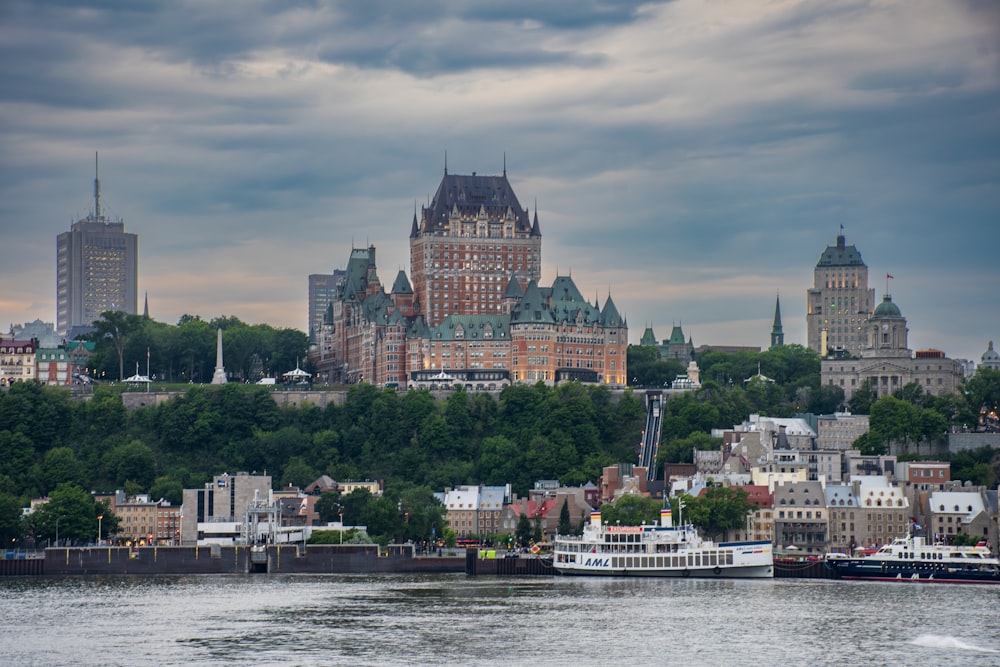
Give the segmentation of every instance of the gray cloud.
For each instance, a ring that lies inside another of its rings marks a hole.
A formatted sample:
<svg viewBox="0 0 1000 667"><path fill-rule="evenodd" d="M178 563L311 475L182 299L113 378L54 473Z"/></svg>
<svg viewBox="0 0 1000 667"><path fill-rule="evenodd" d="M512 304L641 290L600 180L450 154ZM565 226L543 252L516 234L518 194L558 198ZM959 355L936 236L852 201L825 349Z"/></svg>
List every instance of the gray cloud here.
<svg viewBox="0 0 1000 667"><path fill-rule="evenodd" d="M0 248L0 281L18 287L0 297L0 325L54 314L54 237L89 208L94 150L100 150L105 201L140 237L140 289L148 289L154 316L171 322L184 312L234 315L304 328L306 275L343 265L352 245L376 243L384 279L408 265L407 235L412 211L436 189L446 154L451 172L500 173L506 153L508 173L523 204L540 209L546 279L571 270L584 294L613 295L637 337L647 322L663 337L677 320L701 342L766 344L775 292L781 292L788 340L804 337L804 296L818 255L843 224L876 275L895 274L894 294L909 319L913 345L941 347L955 356L978 356L1000 328L1000 314L989 308L998 276L989 237L1000 214L1000 58L995 5L988 3L889 2L706 5L688 2L298 2L37 3L12 1L0 6L0 232L13 241Z"/></svg>

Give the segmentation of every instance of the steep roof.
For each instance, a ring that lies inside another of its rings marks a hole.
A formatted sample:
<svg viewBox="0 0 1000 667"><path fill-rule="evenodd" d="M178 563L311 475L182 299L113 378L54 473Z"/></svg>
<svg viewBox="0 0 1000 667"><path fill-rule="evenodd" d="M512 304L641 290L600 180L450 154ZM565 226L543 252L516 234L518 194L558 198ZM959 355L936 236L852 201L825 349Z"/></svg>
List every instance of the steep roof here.
<svg viewBox="0 0 1000 667"><path fill-rule="evenodd" d="M532 233L533 227L527 211L521 207L505 173L499 176L459 175L445 173L429 207L422 207L420 229L424 234L447 230L451 216L471 218L484 217L490 221L510 220L515 224L515 233ZM535 226L537 229L537 211Z"/></svg>
<svg viewBox="0 0 1000 667"><path fill-rule="evenodd" d="M602 317L601 322L606 326L616 327L623 325L623 321L609 293L609 295L602 310Z"/></svg>
<svg viewBox="0 0 1000 667"><path fill-rule="evenodd" d="M503 297L505 299L511 298L515 299L519 299L523 296L523 292L521 288L520 283L515 275L511 274L510 278L507 284Z"/></svg>
<svg viewBox="0 0 1000 667"><path fill-rule="evenodd" d="M528 285L521 300L515 307L511 315L511 321L521 323L554 323L556 320L536 282L532 279Z"/></svg>
<svg viewBox="0 0 1000 667"><path fill-rule="evenodd" d="M375 248L353 248L345 272L344 278L338 283L337 294L338 298L343 301L362 300L368 285L369 274L374 275Z"/></svg>
<svg viewBox="0 0 1000 667"><path fill-rule="evenodd" d="M817 268L822 267L847 266L866 266L861 257L860 253L854 245L847 246L845 236L842 234L837 236L837 241L835 246L828 246L821 256L817 264Z"/></svg>
<svg viewBox="0 0 1000 667"><path fill-rule="evenodd" d="M391 292L393 294L413 294L413 290L404 270L400 269L393 284Z"/></svg>
<svg viewBox="0 0 1000 667"><path fill-rule="evenodd" d="M658 343L652 328L647 326L643 333L640 341L640 345L645 346L657 346Z"/></svg>

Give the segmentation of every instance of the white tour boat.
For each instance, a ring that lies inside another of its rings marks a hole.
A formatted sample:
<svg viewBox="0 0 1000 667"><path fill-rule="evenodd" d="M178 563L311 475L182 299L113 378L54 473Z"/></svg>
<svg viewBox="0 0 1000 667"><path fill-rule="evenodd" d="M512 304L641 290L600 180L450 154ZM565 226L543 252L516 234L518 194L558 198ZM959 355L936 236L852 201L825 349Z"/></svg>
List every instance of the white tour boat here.
<svg viewBox="0 0 1000 667"><path fill-rule="evenodd" d="M691 524L673 527L670 508L663 508L659 525L628 526L604 525L599 511L593 512L582 536L557 536L553 548L553 565L559 573L569 575L736 578L770 578L774 576L772 545L770 541L727 542L718 544L702 539Z"/></svg>

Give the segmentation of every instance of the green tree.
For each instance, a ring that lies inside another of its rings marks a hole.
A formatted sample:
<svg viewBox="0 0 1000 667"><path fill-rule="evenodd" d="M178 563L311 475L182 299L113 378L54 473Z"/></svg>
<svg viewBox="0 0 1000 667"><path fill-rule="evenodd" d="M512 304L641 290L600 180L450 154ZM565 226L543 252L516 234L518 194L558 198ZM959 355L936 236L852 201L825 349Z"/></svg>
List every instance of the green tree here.
<svg viewBox="0 0 1000 667"><path fill-rule="evenodd" d="M22 536L23 530L21 519L22 514L21 505L16 497L7 493L0 493L0 544L9 545L11 541Z"/></svg>
<svg viewBox="0 0 1000 667"><path fill-rule="evenodd" d="M531 539L532 531L532 526L526 512L522 512L519 517L515 531L516 540L518 545L524 547L528 545Z"/></svg>
<svg viewBox="0 0 1000 667"><path fill-rule="evenodd" d="M568 535L573 532L568 504L568 501L564 500L561 507L560 511L558 527L558 534L563 535Z"/></svg>
<svg viewBox="0 0 1000 667"><path fill-rule="evenodd" d="M141 316L129 314L122 311L104 311L100 318L93 323L95 330L93 334L88 334L95 341L99 343L105 340L110 341L115 352L118 363L118 381L124 380L124 352L125 346L131 336L143 327L143 320Z"/></svg>
<svg viewBox="0 0 1000 667"><path fill-rule="evenodd" d="M633 494L623 494L612 503L605 503L601 508L602 522L611 525L638 526L644 524L654 524L658 522L660 508L662 507L662 501Z"/></svg>
<svg viewBox="0 0 1000 667"><path fill-rule="evenodd" d="M343 506L341 502L341 495L338 491L324 492L316 502L314 508L318 515L321 522L326 523L340 521L340 515L343 510Z"/></svg>
<svg viewBox="0 0 1000 667"><path fill-rule="evenodd" d="M965 403L962 413L967 426L971 428L977 428L985 423L987 416L991 414L995 416L1000 408L1000 370L981 367L976 370L975 374L962 385L961 392Z"/></svg>
<svg viewBox="0 0 1000 667"><path fill-rule="evenodd" d="M57 536L60 541L72 544L93 542L97 540L99 508L93 496L78 486L70 483L63 483L51 492L49 501L36 510L37 516L34 521L36 529L36 540L55 540ZM107 536L102 520L101 524L102 534Z"/></svg>
<svg viewBox="0 0 1000 667"><path fill-rule="evenodd" d="M86 475L82 465L71 448L63 446L51 449L45 454L41 468L44 487L46 491L56 488L60 483L69 482L82 487L87 485Z"/></svg>
<svg viewBox="0 0 1000 667"><path fill-rule="evenodd" d="M861 384L853 393L847 404L849 411L858 415L866 415L870 414L871 407L878 398L876 389L873 378L869 377L864 379Z"/></svg>
<svg viewBox="0 0 1000 667"><path fill-rule="evenodd" d="M156 469L153 451L149 446L138 440L134 440L110 451L105 458L105 465L111 478L120 487L130 480L137 484L145 490L156 476Z"/></svg>
<svg viewBox="0 0 1000 667"><path fill-rule="evenodd" d="M314 468L308 464L304 458L300 456L292 456L284 466L282 472L281 481L280 483L282 487L297 487L302 488L308 485L318 477Z"/></svg>
<svg viewBox="0 0 1000 667"><path fill-rule="evenodd" d="M710 486L695 499L685 495L686 515L691 523L713 538L721 535L726 531L744 527L749 513L757 507L749 502L746 490L734 487Z"/></svg>
<svg viewBox="0 0 1000 667"><path fill-rule="evenodd" d="M169 476L162 476L155 478L148 490L149 495L152 500L165 500L176 506L182 505L183 499L183 485L180 481Z"/></svg>
<svg viewBox="0 0 1000 667"><path fill-rule="evenodd" d="M889 395L888 395L881 398L872 405L869 421L871 437L876 438L884 443L901 442L904 453L908 449L910 440L915 437L919 438L921 430L918 407Z"/></svg>
<svg viewBox="0 0 1000 667"><path fill-rule="evenodd" d="M707 451L717 450L722 445L722 439L713 437L703 432L692 432L688 437L672 439L660 447L657 453L656 462L657 469L661 470L666 463L692 463L694 459L694 450Z"/></svg>

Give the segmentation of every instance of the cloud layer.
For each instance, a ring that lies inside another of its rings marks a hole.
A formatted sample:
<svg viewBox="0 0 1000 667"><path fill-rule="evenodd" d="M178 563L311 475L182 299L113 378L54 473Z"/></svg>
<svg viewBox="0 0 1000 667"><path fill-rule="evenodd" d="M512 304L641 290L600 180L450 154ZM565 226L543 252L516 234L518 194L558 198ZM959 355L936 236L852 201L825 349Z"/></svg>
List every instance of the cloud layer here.
<svg viewBox="0 0 1000 667"><path fill-rule="evenodd" d="M372 2L9 2L0 7L0 324L55 317L55 236L92 208L93 152L100 151L104 204L140 237L140 286L156 319L174 323L183 313L232 316L306 329L306 276L344 266L352 245L376 244L383 280L408 267L407 238L412 211L435 191L447 158L452 173L499 173L505 164L520 201L540 211L545 279L571 272L584 294L613 296L636 341L647 324L663 339L676 321L700 343L767 345L775 293L780 293L787 341L805 342L804 304L815 262L843 225L876 276L893 273L892 295L909 320L911 346L944 348L950 356L978 358L989 339L1000 339L996 229L1000 214L1000 13L991 2L628 2L624 0Z"/></svg>

